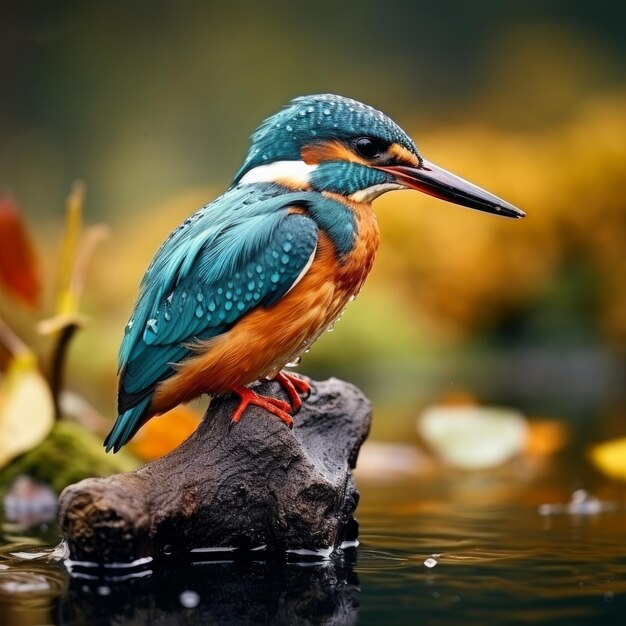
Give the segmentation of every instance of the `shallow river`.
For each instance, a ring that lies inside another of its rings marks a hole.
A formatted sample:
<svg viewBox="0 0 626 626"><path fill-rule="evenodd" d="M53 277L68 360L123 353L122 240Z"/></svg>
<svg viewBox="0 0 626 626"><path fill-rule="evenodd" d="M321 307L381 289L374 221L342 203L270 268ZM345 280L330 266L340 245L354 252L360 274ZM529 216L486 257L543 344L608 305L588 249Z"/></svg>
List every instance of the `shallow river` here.
<svg viewBox="0 0 626 626"><path fill-rule="evenodd" d="M29 532L5 521L0 541L0 625L9 626L56 624L132 625L155 624L427 624L439 625L530 624L620 624L626 617L626 498L622 488L607 483L575 461L546 463L522 461L495 472L476 474L437 472L396 478L363 474L357 477L362 496L358 511L361 545L332 560L305 564L225 561L152 566L106 580L69 573L49 549L58 539L55 526L38 526ZM586 501L582 488L590 493Z"/></svg>

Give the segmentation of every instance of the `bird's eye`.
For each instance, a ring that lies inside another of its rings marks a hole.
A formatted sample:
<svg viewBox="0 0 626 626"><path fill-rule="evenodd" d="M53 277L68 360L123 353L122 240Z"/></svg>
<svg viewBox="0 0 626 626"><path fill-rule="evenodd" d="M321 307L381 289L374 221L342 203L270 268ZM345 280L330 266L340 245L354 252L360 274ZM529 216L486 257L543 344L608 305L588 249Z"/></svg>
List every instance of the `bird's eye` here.
<svg viewBox="0 0 626 626"><path fill-rule="evenodd" d="M362 157L369 159L375 158L386 151L387 147L382 141L366 137L362 137L355 140L354 145L356 152Z"/></svg>

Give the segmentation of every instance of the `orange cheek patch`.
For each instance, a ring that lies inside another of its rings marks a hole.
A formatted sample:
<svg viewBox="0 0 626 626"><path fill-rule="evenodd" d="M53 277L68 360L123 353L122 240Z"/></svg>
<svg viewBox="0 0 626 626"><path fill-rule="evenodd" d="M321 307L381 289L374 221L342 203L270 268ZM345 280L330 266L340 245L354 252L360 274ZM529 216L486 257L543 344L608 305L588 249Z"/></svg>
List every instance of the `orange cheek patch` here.
<svg viewBox="0 0 626 626"><path fill-rule="evenodd" d="M319 164L324 161L348 161L368 165L367 161L360 158L342 143L337 141L323 141L303 146L301 150L301 156L304 162L311 165Z"/></svg>
<svg viewBox="0 0 626 626"><path fill-rule="evenodd" d="M391 157L396 159L398 162L416 167L420 165L419 159L411 152L402 146L394 142L389 148L388 153Z"/></svg>

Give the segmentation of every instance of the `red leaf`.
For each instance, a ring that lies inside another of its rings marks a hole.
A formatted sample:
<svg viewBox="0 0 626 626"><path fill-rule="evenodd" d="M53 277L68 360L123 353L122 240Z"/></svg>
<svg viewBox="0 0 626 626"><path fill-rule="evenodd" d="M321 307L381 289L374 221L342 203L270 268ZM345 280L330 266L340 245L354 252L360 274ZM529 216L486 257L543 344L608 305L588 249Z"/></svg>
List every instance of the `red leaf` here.
<svg viewBox="0 0 626 626"><path fill-rule="evenodd" d="M29 307L36 308L39 302L41 283L38 263L28 231L19 211L18 205L10 195L0 195L0 283L13 297Z"/></svg>

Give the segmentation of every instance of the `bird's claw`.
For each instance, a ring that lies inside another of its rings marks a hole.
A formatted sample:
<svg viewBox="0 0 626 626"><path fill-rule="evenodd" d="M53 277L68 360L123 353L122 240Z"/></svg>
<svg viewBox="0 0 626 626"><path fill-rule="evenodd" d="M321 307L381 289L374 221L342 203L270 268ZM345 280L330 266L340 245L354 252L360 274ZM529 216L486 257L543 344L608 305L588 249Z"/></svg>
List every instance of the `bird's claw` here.
<svg viewBox="0 0 626 626"><path fill-rule="evenodd" d="M251 405L258 406L266 410L280 419L291 429L293 426L293 420L289 412L292 408L288 403L276 398L260 395L246 387L243 386L233 389L233 392L240 396L240 401L231 418L230 429L235 424L239 422L247 407Z"/></svg>
<svg viewBox="0 0 626 626"><path fill-rule="evenodd" d="M281 371L276 376L274 379L279 382L287 394L291 403L292 410L296 411L300 409L302 405L302 400L301 395L306 399L311 395L311 386L303 379L297 376Z"/></svg>

